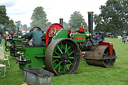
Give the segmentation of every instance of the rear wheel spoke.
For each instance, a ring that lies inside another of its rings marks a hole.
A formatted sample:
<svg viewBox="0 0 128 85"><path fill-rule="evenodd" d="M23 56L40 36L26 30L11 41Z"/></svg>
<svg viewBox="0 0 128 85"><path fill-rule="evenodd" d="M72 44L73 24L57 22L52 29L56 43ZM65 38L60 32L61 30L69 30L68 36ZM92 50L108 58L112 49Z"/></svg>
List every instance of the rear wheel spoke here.
<svg viewBox="0 0 128 85"><path fill-rule="evenodd" d="M53 56L53 58L62 58L59 56Z"/></svg>
<svg viewBox="0 0 128 85"><path fill-rule="evenodd" d="M66 64L66 68L69 69L69 68Z"/></svg>
<svg viewBox="0 0 128 85"><path fill-rule="evenodd" d="M63 53L59 46L57 44L57 47L61 53L62 55Z"/></svg>
<svg viewBox="0 0 128 85"><path fill-rule="evenodd" d="M66 54L67 46L67 42L65 48L65 52Z"/></svg>
<svg viewBox="0 0 128 85"><path fill-rule="evenodd" d="M62 62L61 60L55 67L55 70Z"/></svg>
<svg viewBox="0 0 128 85"><path fill-rule="evenodd" d="M60 64L58 67L58 72L60 72Z"/></svg>
<svg viewBox="0 0 128 85"><path fill-rule="evenodd" d="M64 73L66 70L65 71L66 67L64 64Z"/></svg>
<svg viewBox="0 0 128 85"><path fill-rule="evenodd" d="M70 46L69 46L65 53L69 52L67 51L72 47Z"/></svg>
<svg viewBox="0 0 128 85"><path fill-rule="evenodd" d="M52 62L54 63L59 59L56 59Z"/></svg>
<svg viewBox="0 0 128 85"><path fill-rule="evenodd" d="M73 53L75 52L73 50L72 52L67 55L69 56Z"/></svg>
<svg viewBox="0 0 128 85"><path fill-rule="evenodd" d="M58 55L60 55L55 51L53 52Z"/></svg>
<svg viewBox="0 0 128 85"><path fill-rule="evenodd" d="M71 64L73 63L69 60L67 61Z"/></svg>
<svg viewBox="0 0 128 85"><path fill-rule="evenodd" d="M74 57L70 57L69 55L68 59L74 59Z"/></svg>

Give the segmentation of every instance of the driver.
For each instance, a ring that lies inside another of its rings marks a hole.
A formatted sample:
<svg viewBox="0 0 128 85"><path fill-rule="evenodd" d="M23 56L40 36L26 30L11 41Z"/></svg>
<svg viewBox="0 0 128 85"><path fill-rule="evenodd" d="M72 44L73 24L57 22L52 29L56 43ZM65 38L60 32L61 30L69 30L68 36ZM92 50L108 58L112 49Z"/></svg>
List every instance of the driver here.
<svg viewBox="0 0 128 85"><path fill-rule="evenodd" d="M20 36L17 37L20 38L28 38L32 37L33 41L32 42L33 46L46 46L46 45L42 40L42 36L43 36L42 32L41 32L39 27L33 27L33 31L30 32L25 34L26 35Z"/></svg>

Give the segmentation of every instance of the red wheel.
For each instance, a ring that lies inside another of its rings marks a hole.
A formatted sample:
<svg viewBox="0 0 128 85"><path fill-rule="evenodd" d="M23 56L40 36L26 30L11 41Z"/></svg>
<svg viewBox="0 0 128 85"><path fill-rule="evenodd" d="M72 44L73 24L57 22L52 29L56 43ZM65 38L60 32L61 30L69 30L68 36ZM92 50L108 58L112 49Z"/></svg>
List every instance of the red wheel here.
<svg viewBox="0 0 128 85"><path fill-rule="evenodd" d="M49 37L53 37L56 33L56 28L51 28L48 33L49 35Z"/></svg>
<svg viewBox="0 0 128 85"><path fill-rule="evenodd" d="M61 24L57 23L53 23L55 24L51 24L48 28L46 32L45 38L45 42L47 46L48 46L51 41L52 37L60 30L64 28Z"/></svg>

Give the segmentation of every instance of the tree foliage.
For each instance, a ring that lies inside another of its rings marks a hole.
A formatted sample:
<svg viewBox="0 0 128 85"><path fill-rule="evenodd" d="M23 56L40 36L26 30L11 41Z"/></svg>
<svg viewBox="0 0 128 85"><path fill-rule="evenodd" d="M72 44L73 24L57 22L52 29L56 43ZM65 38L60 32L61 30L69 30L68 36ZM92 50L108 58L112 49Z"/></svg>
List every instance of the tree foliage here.
<svg viewBox="0 0 128 85"><path fill-rule="evenodd" d="M109 0L105 3L107 4L100 7L101 12L102 13L98 15L94 15L94 23L96 24L95 31L102 31L107 33L107 32L111 33L115 35L118 35L123 33L123 31L127 31L128 33L128 0Z"/></svg>
<svg viewBox="0 0 128 85"><path fill-rule="evenodd" d="M11 33L12 33L16 31L16 27L13 20L9 20L9 21L8 25L5 26L7 26L6 30L10 32Z"/></svg>
<svg viewBox="0 0 128 85"><path fill-rule="evenodd" d="M9 20L9 16L8 18L6 11L6 7L4 5L0 5L0 32L5 33L5 31L12 32L14 32L16 27L13 20Z"/></svg>
<svg viewBox="0 0 128 85"><path fill-rule="evenodd" d="M37 26L43 29L46 29L49 23L47 17L46 12L45 14L44 8L40 6L41 7L37 7L35 8L33 13L31 17L32 22L31 23L31 27Z"/></svg>
<svg viewBox="0 0 128 85"><path fill-rule="evenodd" d="M28 28L26 24L25 24L22 26L23 30L28 30Z"/></svg>
<svg viewBox="0 0 128 85"><path fill-rule="evenodd" d="M68 29L68 22L67 24L64 20L63 25L63 27L67 29Z"/></svg>
<svg viewBox="0 0 128 85"><path fill-rule="evenodd" d="M87 26L87 25L83 17L79 11L75 11L71 16L69 22L69 24L70 28L77 29L79 29L81 26L81 22L86 28Z"/></svg>
<svg viewBox="0 0 128 85"><path fill-rule="evenodd" d="M4 24L9 22L9 18L6 13L6 9L4 5L1 5L0 8L0 24Z"/></svg>

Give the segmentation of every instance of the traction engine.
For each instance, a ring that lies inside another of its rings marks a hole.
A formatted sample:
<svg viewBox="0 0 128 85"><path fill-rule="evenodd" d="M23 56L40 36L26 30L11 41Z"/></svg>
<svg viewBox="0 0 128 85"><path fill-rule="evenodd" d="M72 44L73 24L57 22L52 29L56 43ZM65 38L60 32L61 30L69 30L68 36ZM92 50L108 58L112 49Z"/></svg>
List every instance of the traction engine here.
<svg viewBox="0 0 128 85"><path fill-rule="evenodd" d="M29 39L26 39L18 38L18 35L12 35L10 39L6 40L8 41L12 44L10 46L5 43L6 47L5 51L10 51L11 56L14 56L19 64L19 66L21 69L29 67L39 67L50 71L57 75L71 74L76 72L77 69L79 65L81 57L84 58L87 63L87 64L92 65L106 67L106 68L111 67L114 65L116 58L116 54L114 49L113 48L113 44L108 42L104 42L104 33L100 32L96 33L93 34L93 12L88 12L88 19L89 27L88 31L81 28L75 32L71 32L71 29L65 29L63 26L63 20L61 17L60 22L61 23L55 23L49 26L46 32L47 33L43 33L42 41L44 41L47 46L43 47L39 47L33 46L28 44Z"/></svg>

